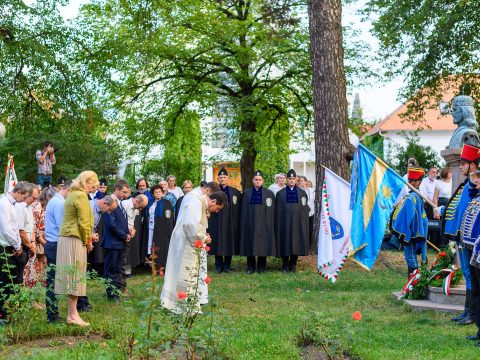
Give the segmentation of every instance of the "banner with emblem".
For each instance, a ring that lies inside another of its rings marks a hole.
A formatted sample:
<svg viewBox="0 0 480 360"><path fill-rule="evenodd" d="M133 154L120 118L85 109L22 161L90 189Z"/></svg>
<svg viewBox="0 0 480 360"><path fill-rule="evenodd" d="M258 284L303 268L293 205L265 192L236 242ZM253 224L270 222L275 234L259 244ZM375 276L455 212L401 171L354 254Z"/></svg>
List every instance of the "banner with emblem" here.
<svg viewBox="0 0 480 360"><path fill-rule="evenodd" d="M318 268L319 274L333 283L337 280L338 273L340 272L348 256L351 247L350 234L352 212L349 207L350 197L350 184L327 168L325 168L325 177L322 185L320 227L318 242Z"/></svg>
<svg viewBox="0 0 480 360"><path fill-rule="evenodd" d="M8 156L8 160L6 168L5 182L4 187L4 194L13 190L17 183L17 179L15 171L14 166L13 156L9 155Z"/></svg>

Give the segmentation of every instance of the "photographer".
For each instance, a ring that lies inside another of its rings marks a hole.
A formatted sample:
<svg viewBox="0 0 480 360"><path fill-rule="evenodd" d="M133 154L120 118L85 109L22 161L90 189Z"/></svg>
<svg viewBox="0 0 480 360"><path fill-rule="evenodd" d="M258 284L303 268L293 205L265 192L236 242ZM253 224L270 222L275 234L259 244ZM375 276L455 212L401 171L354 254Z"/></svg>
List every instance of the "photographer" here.
<svg viewBox="0 0 480 360"><path fill-rule="evenodd" d="M55 151L52 142L48 141L44 141L43 150L37 150L36 155L38 165L38 169L37 184L43 188L51 184L52 180L52 165L56 164Z"/></svg>

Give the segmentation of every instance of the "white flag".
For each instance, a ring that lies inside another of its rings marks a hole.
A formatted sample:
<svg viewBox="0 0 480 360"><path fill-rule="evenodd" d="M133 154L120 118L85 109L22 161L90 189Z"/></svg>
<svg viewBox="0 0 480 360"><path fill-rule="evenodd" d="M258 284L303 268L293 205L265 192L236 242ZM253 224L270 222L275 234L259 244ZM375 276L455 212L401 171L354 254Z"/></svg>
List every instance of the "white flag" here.
<svg viewBox="0 0 480 360"><path fill-rule="evenodd" d="M325 169L325 178L322 187L321 202L322 200L318 246L318 272L326 279L335 282L338 274L348 256L351 246L350 235L352 210L350 210L350 184L334 173L330 169Z"/></svg>
<svg viewBox="0 0 480 360"><path fill-rule="evenodd" d="M8 162L6 168L6 172L4 188L4 194L13 190L13 189L16 185L18 181L17 180L16 173L15 173L13 157L9 155L8 160Z"/></svg>

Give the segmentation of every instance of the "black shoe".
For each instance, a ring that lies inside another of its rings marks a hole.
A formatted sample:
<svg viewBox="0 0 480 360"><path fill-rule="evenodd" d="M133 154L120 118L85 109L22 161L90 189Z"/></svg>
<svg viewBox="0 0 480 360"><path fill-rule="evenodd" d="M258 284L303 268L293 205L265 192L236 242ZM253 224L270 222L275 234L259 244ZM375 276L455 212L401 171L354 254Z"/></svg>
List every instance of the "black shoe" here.
<svg viewBox="0 0 480 360"><path fill-rule="evenodd" d="M290 272L291 272L295 273L296 271L296 265L291 265L290 268Z"/></svg>
<svg viewBox="0 0 480 360"><path fill-rule="evenodd" d="M457 322L461 320L467 316L467 312L465 312L451 319L451 321Z"/></svg>
<svg viewBox="0 0 480 360"><path fill-rule="evenodd" d="M246 273L249 274L254 274L255 273L255 269L250 269L252 268L248 269L247 269Z"/></svg>
<svg viewBox="0 0 480 360"><path fill-rule="evenodd" d="M476 335L468 336L465 338L468 340L480 340L479 336L477 335L479 334L474 334Z"/></svg>
<svg viewBox="0 0 480 360"><path fill-rule="evenodd" d="M48 323L64 323L65 321L65 319L57 315L48 319L47 320Z"/></svg>
<svg viewBox="0 0 480 360"><path fill-rule="evenodd" d="M288 273L289 271L289 267L287 265L283 265L282 268L282 272L284 273Z"/></svg>
<svg viewBox="0 0 480 360"><path fill-rule="evenodd" d="M92 310L92 306L89 304L84 306L78 307L77 306L77 311L80 312L90 312Z"/></svg>
<svg viewBox="0 0 480 360"><path fill-rule="evenodd" d="M470 315L471 314L467 314L467 316L460 320L455 323L458 325L466 325L474 323L474 321Z"/></svg>
<svg viewBox="0 0 480 360"><path fill-rule="evenodd" d="M259 274L267 272L265 271L267 270L263 268L259 268L258 270L257 268L257 271Z"/></svg>
<svg viewBox="0 0 480 360"><path fill-rule="evenodd" d="M230 268L225 268L224 267L223 272L228 273L230 273Z"/></svg>
<svg viewBox="0 0 480 360"><path fill-rule="evenodd" d="M223 272L223 269L222 268L218 268L217 266L216 271L216 273L219 274Z"/></svg>

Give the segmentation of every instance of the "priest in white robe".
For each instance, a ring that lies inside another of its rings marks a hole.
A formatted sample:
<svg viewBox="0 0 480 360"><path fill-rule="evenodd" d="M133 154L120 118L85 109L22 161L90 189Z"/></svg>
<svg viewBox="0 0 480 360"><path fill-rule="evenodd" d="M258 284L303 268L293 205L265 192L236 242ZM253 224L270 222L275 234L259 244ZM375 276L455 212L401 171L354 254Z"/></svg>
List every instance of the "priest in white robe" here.
<svg viewBox="0 0 480 360"><path fill-rule="evenodd" d="M194 246L196 239L208 244L211 240L207 232L207 212L212 213L220 211L226 202L225 195L221 192L210 193L210 188L206 187L202 188L198 187L190 192L184 197L174 230L171 237L166 266L164 284L161 295L161 302L162 306L176 313L182 313L182 307L177 306L180 300L179 295L185 294L188 298L193 299L197 302L196 306L200 309L200 304L208 303L208 286L204 280L207 274L206 251L200 256L196 255Z"/></svg>

